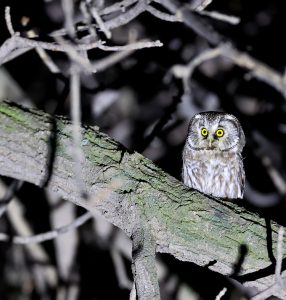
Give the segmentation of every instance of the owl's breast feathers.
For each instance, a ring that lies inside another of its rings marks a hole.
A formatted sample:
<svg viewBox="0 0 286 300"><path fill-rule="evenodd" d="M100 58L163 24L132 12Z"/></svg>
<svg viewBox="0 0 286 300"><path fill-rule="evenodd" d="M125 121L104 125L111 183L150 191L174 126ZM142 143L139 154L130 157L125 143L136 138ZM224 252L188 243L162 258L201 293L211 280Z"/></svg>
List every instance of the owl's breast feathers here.
<svg viewBox="0 0 286 300"><path fill-rule="evenodd" d="M206 194L222 198L242 198L243 196L245 176L243 164L240 153L230 152L222 152L218 150L208 150L190 151L189 149L185 149L183 155L184 164L183 165L183 180L186 185L190 187L198 190Z"/></svg>

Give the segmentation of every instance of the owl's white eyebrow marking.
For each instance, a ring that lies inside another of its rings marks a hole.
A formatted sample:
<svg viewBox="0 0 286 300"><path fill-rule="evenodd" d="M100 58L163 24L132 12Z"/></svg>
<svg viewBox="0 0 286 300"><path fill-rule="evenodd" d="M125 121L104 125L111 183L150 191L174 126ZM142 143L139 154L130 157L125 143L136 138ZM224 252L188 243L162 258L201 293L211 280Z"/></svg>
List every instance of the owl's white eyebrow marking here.
<svg viewBox="0 0 286 300"><path fill-rule="evenodd" d="M200 116L202 115L198 114L197 115L196 114L194 118L197 119L202 117Z"/></svg>
<svg viewBox="0 0 286 300"><path fill-rule="evenodd" d="M235 117L231 115L226 115L225 118L229 120L236 120L236 117Z"/></svg>

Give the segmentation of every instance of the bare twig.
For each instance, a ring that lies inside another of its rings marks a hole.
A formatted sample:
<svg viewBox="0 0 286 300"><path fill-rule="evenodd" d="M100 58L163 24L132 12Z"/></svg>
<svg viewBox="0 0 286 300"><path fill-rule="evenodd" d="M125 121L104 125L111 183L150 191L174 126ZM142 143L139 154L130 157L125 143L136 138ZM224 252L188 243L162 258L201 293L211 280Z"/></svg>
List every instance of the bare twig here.
<svg viewBox="0 0 286 300"><path fill-rule="evenodd" d="M190 61L186 66L178 65L173 66L172 70L173 74L178 78L182 78L183 82L185 93L190 94L191 90L190 91L189 81L196 67L197 67L204 62L208 60L212 59L221 55L221 49L220 47L212 49L209 49L203 52Z"/></svg>
<svg viewBox="0 0 286 300"><path fill-rule="evenodd" d="M264 291L260 292L251 298L251 300L264 300L273 295L277 290L281 289L281 282L275 282L275 283L266 289ZM285 285L286 283L286 278L282 278L283 285Z"/></svg>
<svg viewBox="0 0 286 300"><path fill-rule="evenodd" d="M0 49L0 65L4 63L6 63L26 53L31 50L32 50L32 48L28 48L16 49L9 53L7 53L7 55L3 61L1 59L1 47Z"/></svg>
<svg viewBox="0 0 286 300"><path fill-rule="evenodd" d="M283 94L284 93L283 76L268 66L257 60L252 57L246 53L240 52L234 48L230 45L226 44L223 44L213 49L209 49L203 52L190 61L187 66L183 66L179 65L173 67L173 71L176 77L182 78L184 85L185 90L189 93L190 91L189 84L188 82L195 68L202 63L206 61L214 58L219 56L223 56L231 60L235 64L251 71L252 76L270 85Z"/></svg>
<svg viewBox="0 0 286 300"><path fill-rule="evenodd" d="M56 37L55 39L58 43L59 44L66 48L66 53L73 62L75 63L85 71L89 72L93 72L93 69L91 65L87 59L81 55L79 51L83 52L87 50L76 50L74 45L70 44L69 42L65 40L61 37Z"/></svg>
<svg viewBox="0 0 286 300"><path fill-rule="evenodd" d="M221 300L221 299L225 294L227 292L227 288L225 286L219 293L216 297L215 300Z"/></svg>
<svg viewBox="0 0 286 300"><path fill-rule="evenodd" d="M249 54L241 52L230 46L226 45L226 47L222 47L222 52L223 56L227 57L237 65L251 71L251 75L256 78L270 85L283 94L284 90L283 81L282 75L263 63L250 56Z"/></svg>
<svg viewBox="0 0 286 300"><path fill-rule="evenodd" d="M63 11L65 19L65 27L70 36L74 37L75 35L74 20L74 4L73 0L61 0L62 6Z"/></svg>
<svg viewBox="0 0 286 300"><path fill-rule="evenodd" d="M182 14L178 11L173 15L168 14L161 11L155 8L146 2L142 1L123 1L115 4L111 7L104 9L100 11L100 15L109 14L116 11L122 11L122 14L108 21L107 22L107 27L111 29L118 27L125 24L129 22L143 12L146 11L150 13L156 17L165 21L172 22L182 22ZM237 17L228 15L213 11L214 12L208 12L203 10L211 1L208 0L198 6L193 9L199 13L215 19L233 24L238 24L241 20ZM126 11L127 7L135 3L135 2L139 2L135 6ZM157 0L157 2L163 5L165 1L161 1ZM170 7L168 4L166 8Z"/></svg>
<svg viewBox="0 0 286 300"><path fill-rule="evenodd" d="M126 24L131 20L138 16L139 14L145 10L145 4L143 9L142 4L138 3L139 4L136 8L136 5L133 7L126 13L128 7L136 3L137 2L144 2L145 0L144 1L132 0L124 0L102 9L98 11L99 16L101 16L108 15L114 13L120 12L124 13L118 16L117 14L116 17L105 22L105 26L106 30L109 30ZM62 36L67 34L67 32L63 27L62 29L54 31L54 32L49 35L51 36ZM93 27L96 25L90 24L86 25L77 27L77 31L80 31L89 30L89 27ZM86 11L81 10L86 17ZM83 7L81 7L81 9L86 9ZM127 18L130 20L125 20Z"/></svg>
<svg viewBox="0 0 286 300"><path fill-rule="evenodd" d="M285 180L278 170L274 167L272 162L270 158L267 155L258 153L258 155L260 158L262 163L266 169L274 185L279 193L279 194L284 195L286 194L286 182Z"/></svg>
<svg viewBox="0 0 286 300"><path fill-rule="evenodd" d="M72 230L67 233L59 238L52 240L55 248L55 255L57 262L57 268L59 276L62 280L67 281L71 279L71 273L73 270L74 262L76 258L77 247L79 242L79 232L75 230ZM46 189L46 193L51 208L50 213L50 220L51 228L54 229L61 227L67 224L71 223L77 218L76 213L76 206L69 203L63 203L61 197L50 189Z"/></svg>
<svg viewBox="0 0 286 300"><path fill-rule="evenodd" d="M202 15L221 21L236 25L240 22L240 18L238 17L220 13L221 12L211 11L207 11L203 10L213 1L211 0L207 0L202 3L196 4L198 3L193 3L186 6L191 11L197 12L198 14ZM168 20L168 18L165 19L160 17L160 13L156 15L155 12L153 15L161 19L168 21L176 21L183 22L182 14L182 10L178 10L176 11L175 7L171 7L171 3L167 1L161 0L156 0L153 2L157 2L164 6L168 9L175 14L172 18L173 19ZM148 6L147 10L148 12L151 6Z"/></svg>
<svg viewBox="0 0 286 300"><path fill-rule="evenodd" d="M283 245L284 227L282 226L281 225L278 232L277 247L276 262L275 273L276 281L282 283L281 274L282 269L283 251Z"/></svg>
<svg viewBox="0 0 286 300"><path fill-rule="evenodd" d="M121 255L117 249L111 248L110 252L112 260L114 265L115 271L120 288L123 288L131 290L132 288L132 283L129 279L127 275L125 267L122 256Z"/></svg>
<svg viewBox="0 0 286 300"><path fill-rule="evenodd" d="M282 268L283 252L283 245L284 227L282 226L281 225L278 231L277 244L276 260L275 275L276 282L268 288L252 297L251 300L263 300L271 296L279 289L284 289L286 284L286 278L282 278L281 275Z"/></svg>
<svg viewBox="0 0 286 300"><path fill-rule="evenodd" d="M283 74L283 78L282 82L283 86L283 92L284 90L283 94L285 99L286 97L286 67Z"/></svg>
<svg viewBox="0 0 286 300"><path fill-rule="evenodd" d="M128 23L139 15L143 12L147 10L146 9L148 5L148 0L140 0L135 6L131 8L127 11L112 19L107 21L106 22L105 24L107 29L111 29L116 28L120 26L124 25Z"/></svg>
<svg viewBox="0 0 286 300"><path fill-rule="evenodd" d="M36 48L35 48L37 53L44 63L52 73L56 74L61 73L60 69L57 66L46 51L46 50L43 49L39 47L38 47Z"/></svg>
<svg viewBox="0 0 286 300"><path fill-rule="evenodd" d="M103 71L109 67L121 61L125 58L129 56L134 53L135 49L129 49L119 52L117 52L106 57L97 61L93 62L92 66L93 68L93 72L98 72ZM137 37L132 36L132 34L129 35L131 35L129 39L129 45L131 45L135 43ZM138 41L137 44L141 42L143 46L144 42L146 46L149 46L149 42L151 41L147 41L141 40L143 41Z"/></svg>
<svg viewBox="0 0 286 300"><path fill-rule="evenodd" d="M76 300L78 299L79 289L79 285L78 283L76 284L74 283L70 286L69 287L67 291L67 298L65 299L70 300Z"/></svg>
<svg viewBox="0 0 286 300"><path fill-rule="evenodd" d="M129 300L136 300L136 295L137 297L136 290L135 281L134 283L133 281L132 287L129 298Z"/></svg>
<svg viewBox="0 0 286 300"><path fill-rule="evenodd" d="M213 0L202 0L200 4L196 9L201 11L203 10L212 3Z"/></svg>
<svg viewBox="0 0 286 300"><path fill-rule="evenodd" d="M16 244L31 244L40 243L59 237L59 236L68 232L72 230L74 230L82 225L92 218L93 216L91 212L87 212L81 216L73 221L72 223L51 231L35 235L29 236L13 236L11 237L3 233L0 233L0 241L11 241Z"/></svg>
<svg viewBox="0 0 286 300"><path fill-rule="evenodd" d="M63 44L44 42L32 40L14 35L14 36L8 39L4 42L0 48L0 65L6 62L10 57L11 53L20 49L22 50L25 49L29 50L38 47L47 50L63 52L71 52L71 46L67 44L68 43ZM98 48L105 51L117 51L136 50L145 48L156 47L160 47L163 45L160 41L150 42L140 42L132 44L121 46L105 46L102 42L94 42L87 44L79 44L72 46L73 51L87 51L93 49Z"/></svg>
<svg viewBox="0 0 286 300"><path fill-rule="evenodd" d="M113 65L121 61L125 58L131 55L136 50L125 50L127 51L117 52L112 54L100 60L93 62L93 65L92 65L94 72L98 72L103 71Z"/></svg>
<svg viewBox="0 0 286 300"><path fill-rule="evenodd" d="M137 0L122 0L124 1L116 2L116 3L112 5L102 9L101 11L100 9L100 15L105 15L113 13L119 11L125 12L126 8L139 1Z"/></svg>
<svg viewBox="0 0 286 300"><path fill-rule="evenodd" d="M14 198L16 192L20 189L23 184L23 181L21 181L14 179L11 184L7 187L4 195L0 201L0 217L5 213L11 200ZM5 190L5 186L1 181L0 184L0 190Z"/></svg>
<svg viewBox="0 0 286 300"><path fill-rule="evenodd" d="M162 20L170 22L182 22L182 19L181 19L179 14L175 15L173 15L162 12L159 10L151 6L147 6L145 10L154 16Z"/></svg>
<svg viewBox="0 0 286 300"><path fill-rule="evenodd" d="M106 38L110 39L111 37L111 31L106 27L105 23L102 19L97 10L95 7L90 5L90 12L96 22L101 30L105 34Z"/></svg>
<svg viewBox="0 0 286 300"><path fill-rule="evenodd" d="M37 47L36 50L39 56L43 61L45 65L49 68L52 73L60 73L60 71L58 68L44 49ZM8 6L6 7L5 8L5 18L7 27L10 34L12 36L16 35L16 34L13 28L11 18L10 11L10 7ZM16 58L14 57L10 57L10 60ZM26 51L26 49L24 49L24 54ZM19 53L20 56L23 53Z"/></svg>
<svg viewBox="0 0 286 300"><path fill-rule="evenodd" d="M217 46L225 40L223 36L213 29L212 26L203 20L202 17L197 14L193 11L191 11L188 7L181 4L181 1L175 0L155 0L158 2L164 7L174 14L179 14L184 24L191 28L197 34L208 41L212 46Z"/></svg>
<svg viewBox="0 0 286 300"><path fill-rule="evenodd" d="M87 196L85 185L83 179L82 169L81 166L84 159L84 155L81 146L82 135L81 134L81 116L80 93L80 75L77 66L72 65L70 73L70 77L71 103L71 115L72 123L73 145L73 155L75 162L75 166L74 171L82 198Z"/></svg>
<svg viewBox="0 0 286 300"><path fill-rule="evenodd" d="M10 10L10 8L11 7L7 6L5 8L5 19L7 28L11 36L12 36L16 33L15 32L13 28L11 17Z"/></svg>
<svg viewBox="0 0 286 300"><path fill-rule="evenodd" d="M38 41L29 39L14 35L14 36L8 39L4 42L0 48L0 63L6 62L5 60L8 55L12 52L21 48L26 48L31 49L39 47L40 48L47 50L63 52L70 52L70 45L66 44L60 45L62 44ZM77 51L86 50L90 50L98 47L101 43L102 42L93 42L95 43L83 44L73 46L73 49ZM108 48L108 46L104 47Z"/></svg>
<svg viewBox="0 0 286 300"><path fill-rule="evenodd" d="M240 18L235 16L223 14L219 12L213 11L206 11L202 10L197 12L200 14L214 19L221 21L229 23L233 25L236 25L240 23Z"/></svg>
<svg viewBox="0 0 286 300"><path fill-rule="evenodd" d="M159 47L163 46L163 43L161 41L157 40L158 41L147 42L149 41L144 42L144 41L133 43L135 44L130 44L122 46L106 46L103 44L102 43L97 46L100 49L106 51L126 51L143 49L144 48Z"/></svg>
<svg viewBox="0 0 286 300"><path fill-rule="evenodd" d="M7 212L10 221L14 231L19 235L24 236L33 235L33 232L30 226L24 216L24 210L23 206L19 200L16 196L14 196L8 207ZM50 286L55 286L57 283L57 274L55 269L50 263L50 259L42 245L36 244L27 244L26 250L31 258L41 264L44 269L43 275ZM0 189L5 189L4 185L0 182ZM11 241L11 237L7 236L6 240Z"/></svg>
<svg viewBox="0 0 286 300"><path fill-rule="evenodd" d="M80 9L84 18L86 25L87 23L87 28L86 28L89 32L91 37L95 38L97 36L94 23L93 25L92 23L92 19L90 15L90 11L88 10L86 1L81 1L80 4ZM77 29L78 33L80 30L78 27ZM56 32L52 33L55 34L55 33Z"/></svg>

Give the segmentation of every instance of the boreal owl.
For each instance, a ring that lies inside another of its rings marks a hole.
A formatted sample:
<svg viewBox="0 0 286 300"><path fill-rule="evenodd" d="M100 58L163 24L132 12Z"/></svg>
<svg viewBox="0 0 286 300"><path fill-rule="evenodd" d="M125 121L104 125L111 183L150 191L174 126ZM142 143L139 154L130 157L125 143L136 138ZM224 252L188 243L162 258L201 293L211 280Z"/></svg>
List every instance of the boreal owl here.
<svg viewBox="0 0 286 300"><path fill-rule="evenodd" d="M182 175L184 184L203 193L216 197L235 199L243 197L245 182L245 175L241 152L245 144L245 136L242 128L237 118L230 114L218 112L205 112L197 114L191 119L187 137L183 152L183 168Z"/></svg>

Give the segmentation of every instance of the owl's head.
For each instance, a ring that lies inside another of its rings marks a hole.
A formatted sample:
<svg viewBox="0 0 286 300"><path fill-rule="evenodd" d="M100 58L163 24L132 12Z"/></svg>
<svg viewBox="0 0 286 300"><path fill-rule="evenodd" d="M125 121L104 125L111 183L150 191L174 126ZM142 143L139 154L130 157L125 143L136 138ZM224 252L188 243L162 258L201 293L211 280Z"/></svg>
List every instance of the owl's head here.
<svg viewBox="0 0 286 300"><path fill-rule="evenodd" d="M189 127L189 131L187 140L187 144L194 150L217 150L222 151L241 152L245 144L245 138L244 133L240 124L237 118L230 114L218 112L204 112L196 114L191 120Z"/></svg>

